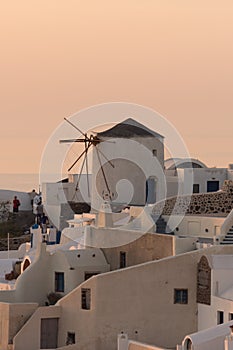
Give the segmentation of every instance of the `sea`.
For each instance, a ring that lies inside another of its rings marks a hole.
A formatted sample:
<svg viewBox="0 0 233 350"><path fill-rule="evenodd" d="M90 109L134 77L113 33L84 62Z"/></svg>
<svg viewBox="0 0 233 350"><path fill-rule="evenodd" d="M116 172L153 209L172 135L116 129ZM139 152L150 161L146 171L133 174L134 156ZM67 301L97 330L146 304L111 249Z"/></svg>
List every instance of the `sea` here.
<svg viewBox="0 0 233 350"><path fill-rule="evenodd" d="M34 188L38 193L40 189L39 186L39 174L28 174L30 173L25 174L19 173L21 174L14 174L10 173L12 174L0 174L0 190L12 190L26 192L31 192Z"/></svg>

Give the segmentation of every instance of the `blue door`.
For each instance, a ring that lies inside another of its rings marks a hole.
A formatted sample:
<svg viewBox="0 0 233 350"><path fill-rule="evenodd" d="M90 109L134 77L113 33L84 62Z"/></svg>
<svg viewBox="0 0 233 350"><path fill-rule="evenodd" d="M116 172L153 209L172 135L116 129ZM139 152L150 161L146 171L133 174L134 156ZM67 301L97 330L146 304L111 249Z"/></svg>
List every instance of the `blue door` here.
<svg viewBox="0 0 233 350"><path fill-rule="evenodd" d="M153 177L149 177L146 182L146 203L149 204L154 204L156 201L156 179Z"/></svg>

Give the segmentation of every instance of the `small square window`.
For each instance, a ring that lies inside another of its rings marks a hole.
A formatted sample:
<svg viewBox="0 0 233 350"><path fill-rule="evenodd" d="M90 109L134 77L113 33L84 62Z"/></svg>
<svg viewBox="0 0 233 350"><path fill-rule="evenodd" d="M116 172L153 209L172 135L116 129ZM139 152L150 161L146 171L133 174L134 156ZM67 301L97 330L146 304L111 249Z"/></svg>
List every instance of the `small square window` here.
<svg viewBox="0 0 233 350"><path fill-rule="evenodd" d="M55 272L55 292L64 292L64 272Z"/></svg>
<svg viewBox="0 0 233 350"><path fill-rule="evenodd" d="M193 193L199 193L200 192L200 188L199 184L193 184Z"/></svg>
<svg viewBox="0 0 233 350"><path fill-rule="evenodd" d="M174 304L188 304L188 289L174 289Z"/></svg>
<svg viewBox="0 0 233 350"><path fill-rule="evenodd" d="M153 156L156 157L157 157L157 149L153 149L152 152Z"/></svg>
<svg viewBox="0 0 233 350"><path fill-rule="evenodd" d="M86 280L92 277L93 276L97 275L101 272L85 272L84 275L84 280Z"/></svg>
<svg viewBox="0 0 233 350"><path fill-rule="evenodd" d="M66 345L70 345L75 344L75 332L67 332L67 336Z"/></svg>
<svg viewBox="0 0 233 350"><path fill-rule="evenodd" d="M90 310L91 306L91 289L87 288L82 288L81 293L81 308L85 310Z"/></svg>

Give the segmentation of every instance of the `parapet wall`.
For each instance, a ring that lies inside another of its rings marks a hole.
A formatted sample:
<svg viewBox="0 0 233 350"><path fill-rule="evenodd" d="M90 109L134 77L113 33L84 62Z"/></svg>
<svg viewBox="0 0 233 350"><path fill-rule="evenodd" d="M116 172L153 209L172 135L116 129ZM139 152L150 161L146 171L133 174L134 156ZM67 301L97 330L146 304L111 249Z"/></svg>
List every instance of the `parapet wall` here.
<svg viewBox="0 0 233 350"><path fill-rule="evenodd" d="M189 215L207 215L226 216L230 213L233 208L233 181L229 180L226 180L221 190L217 192L205 193L188 195L184 196L170 198L165 201L160 202L154 206L153 210L153 214L158 214L162 212L162 215L180 215L184 214Z"/></svg>

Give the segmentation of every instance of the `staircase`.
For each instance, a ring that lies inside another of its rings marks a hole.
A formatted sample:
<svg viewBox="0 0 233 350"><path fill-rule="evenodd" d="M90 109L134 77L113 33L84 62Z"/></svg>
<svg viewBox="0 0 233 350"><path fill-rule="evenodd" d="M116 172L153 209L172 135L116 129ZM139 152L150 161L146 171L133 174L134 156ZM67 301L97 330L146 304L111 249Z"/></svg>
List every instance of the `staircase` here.
<svg viewBox="0 0 233 350"><path fill-rule="evenodd" d="M167 223L163 218L162 216L156 217L152 215L152 217L156 225L156 233L165 234L169 234L174 235L174 232L171 232L170 228L168 227Z"/></svg>
<svg viewBox="0 0 233 350"><path fill-rule="evenodd" d="M220 243L220 244L225 245L229 244L233 244L233 225L229 230L228 232L224 238Z"/></svg>

